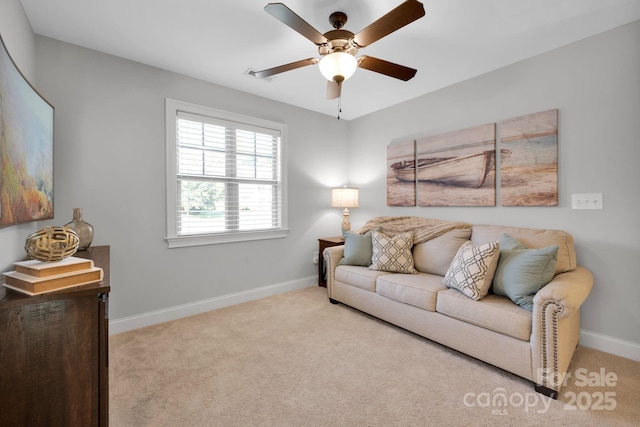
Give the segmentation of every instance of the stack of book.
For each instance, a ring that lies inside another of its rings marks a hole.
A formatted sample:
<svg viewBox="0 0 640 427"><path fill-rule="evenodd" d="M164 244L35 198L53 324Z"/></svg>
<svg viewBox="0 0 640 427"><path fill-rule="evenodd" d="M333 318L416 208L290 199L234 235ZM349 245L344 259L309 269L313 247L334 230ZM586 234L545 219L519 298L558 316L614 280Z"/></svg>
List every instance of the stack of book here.
<svg viewBox="0 0 640 427"><path fill-rule="evenodd" d="M5 280L4 286L13 290L30 295L35 295L72 287L101 281L103 277L103 269L94 266L93 260L75 257L69 257L60 261L52 262L45 262L34 260L15 262L15 271L4 272Z"/></svg>

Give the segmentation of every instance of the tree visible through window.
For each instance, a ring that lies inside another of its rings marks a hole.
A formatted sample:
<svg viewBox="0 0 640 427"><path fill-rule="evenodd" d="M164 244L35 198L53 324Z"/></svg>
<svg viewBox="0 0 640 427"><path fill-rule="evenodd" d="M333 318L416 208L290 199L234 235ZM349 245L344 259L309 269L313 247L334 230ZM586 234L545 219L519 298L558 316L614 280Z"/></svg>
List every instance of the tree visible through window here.
<svg viewBox="0 0 640 427"><path fill-rule="evenodd" d="M174 146L175 160L175 197L175 236L168 230L169 238L175 237L256 232L284 229L283 217L282 146L282 129L265 127L263 123L248 123L250 118L244 118L245 122L229 120L230 114L212 110L210 115L205 115L201 112L185 111L167 100L167 121L174 110L175 132Z"/></svg>

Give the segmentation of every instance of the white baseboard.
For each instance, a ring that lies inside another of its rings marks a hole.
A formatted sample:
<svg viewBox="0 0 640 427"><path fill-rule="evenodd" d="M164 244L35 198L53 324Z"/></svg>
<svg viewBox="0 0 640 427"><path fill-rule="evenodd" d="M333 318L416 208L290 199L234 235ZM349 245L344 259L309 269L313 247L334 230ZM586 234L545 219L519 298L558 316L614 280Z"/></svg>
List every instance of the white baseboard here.
<svg viewBox="0 0 640 427"><path fill-rule="evenodd" d="M598 350L625 358L640 362L640 344L589 331L581 330L580 339L580 345Z"/></svg>
<svg viewBox="0 0 640 427"><path fill-rule="evenodd" d="M118 319L109 320L109 334L112 335L156 324L174 320L238 304L268 297L287 292L312 286L317 286L317 275L305 278L250 290L196 302L167 308L137 315Z"/></svg>

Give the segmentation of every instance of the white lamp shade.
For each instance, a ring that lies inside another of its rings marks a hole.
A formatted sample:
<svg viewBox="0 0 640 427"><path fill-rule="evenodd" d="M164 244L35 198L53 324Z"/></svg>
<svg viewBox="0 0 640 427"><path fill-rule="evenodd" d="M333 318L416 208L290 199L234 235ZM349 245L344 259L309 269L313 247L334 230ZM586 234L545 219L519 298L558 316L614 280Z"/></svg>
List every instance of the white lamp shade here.
<svg viewBox="0 0 640 427"><path fill-rule="evenodd" d="M354 208L358 207L358 188L348 187L343 187L341 188L332 188L332 194L331 207L346 208Z"/></svg>
<svg viewBox="0 0 640 427"><path fill-rule="evenodd" d="M343 81L348 79L354 74L357 67L357 60L353 55L343 52L336 52L327 55L322 58L319 63L319 67L322 74L328 81Z"/></svg>

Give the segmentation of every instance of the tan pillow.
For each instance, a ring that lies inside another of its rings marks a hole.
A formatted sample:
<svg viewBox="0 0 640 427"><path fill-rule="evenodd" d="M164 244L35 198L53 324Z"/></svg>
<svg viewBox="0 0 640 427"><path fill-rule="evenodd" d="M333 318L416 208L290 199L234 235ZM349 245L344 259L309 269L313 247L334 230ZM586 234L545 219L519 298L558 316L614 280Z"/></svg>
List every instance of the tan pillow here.
<svg viewBox="0 0 640 427"><path fill-rule="evenodd" d="M415 268L420 272L435 274L442 276L445 275L452 261L458 250L471 236L471 228L465 228L461 229L456 229L449 231L442 235L432 239L415 245L413 251Z"/></svg>
<svg viewBox="0 0 640 427"><path fill-rule="evenodd" d="M487 295L493 279L500 255L500 246L498 241L492 242L478 246L474 246L469 240L461 246L453 260L443 280L443 284L450 288L455 288L470 298L478 300Z"/></svg>
<svg viewBox="0 0 640 427"><path fill-rule="evenodd" d="M413 246L413 238L414 236L413 231L392 236L374 230L371 235L372 237L372 247L373 251L372 262L368 269L374 270L401 273L416 274L417 272L414 267L413 256L411 250Z"/></svg>

